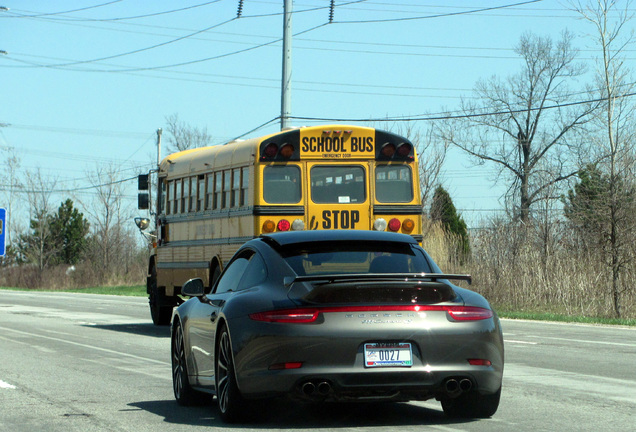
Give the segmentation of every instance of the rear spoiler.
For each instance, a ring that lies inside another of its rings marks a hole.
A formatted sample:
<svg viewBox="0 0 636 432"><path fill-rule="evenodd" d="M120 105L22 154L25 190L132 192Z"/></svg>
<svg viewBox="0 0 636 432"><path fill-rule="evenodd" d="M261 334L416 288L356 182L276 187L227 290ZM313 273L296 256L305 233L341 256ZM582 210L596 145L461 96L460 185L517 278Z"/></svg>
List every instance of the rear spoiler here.
<svg viewBox="0 0 636 432"><path fill-rule="evenodd" d="M441 279L463 280L468 282L468 284L472 284L472 276L467 274L421 273L362 273L360 274L346 274L318 275L289 277L284 277L284 286L289 287L296 282L319 281L325 281L331 283L336 281L349 280L400 280L404 281L426 279L434 281Z"/></svg>

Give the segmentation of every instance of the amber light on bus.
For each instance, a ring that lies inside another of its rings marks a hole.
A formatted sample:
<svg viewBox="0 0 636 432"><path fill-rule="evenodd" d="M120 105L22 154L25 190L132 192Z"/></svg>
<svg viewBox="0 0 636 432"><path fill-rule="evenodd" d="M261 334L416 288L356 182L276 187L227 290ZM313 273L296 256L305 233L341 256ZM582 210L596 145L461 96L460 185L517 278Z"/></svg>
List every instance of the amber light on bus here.
<svg viewBox="0 0 636 432"><path fill-rule="evenodd" d="M273 221L269 220L267 220L263 223L262 228L262 232L265 233L271 233L275 231L276 225Z"/></svg>
<svg viewBox="0 0 636 432"><path fill-rule="evenodd" d="M411 219L405 219L402 223L402 230L407 233L411 233L414 230L415 226L415 222Z"/></svg>

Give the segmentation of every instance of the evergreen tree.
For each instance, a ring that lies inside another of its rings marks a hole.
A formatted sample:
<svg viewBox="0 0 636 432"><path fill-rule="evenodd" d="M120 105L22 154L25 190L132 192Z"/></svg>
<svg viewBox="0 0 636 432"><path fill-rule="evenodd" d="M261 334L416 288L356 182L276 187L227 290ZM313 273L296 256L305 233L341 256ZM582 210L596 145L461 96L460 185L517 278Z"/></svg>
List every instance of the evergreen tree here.
<svg viewBox="0 0 636 432"><path fill-rule="evenodd" d="M57 213L50 218L50 228L53 235L53 248L57 250L57 261L61 263L70 264L75 264L80 261L83 252L87 244L87 237L89 230L89 223L73 204L72 199L68 199L61 204Z"/></svg>
<svg viewBox="0 0 636 432"><path fill-rule="evenodd" d="M456 237L460 241L458 255L462 258L466 256L470 253L470 247L467 226L462 217L458 214L456 209L449 194L442 186L438 186L435 191L432 202L430 212L430 216L433 221L440 222L445 230L450 234Z"/></svg>

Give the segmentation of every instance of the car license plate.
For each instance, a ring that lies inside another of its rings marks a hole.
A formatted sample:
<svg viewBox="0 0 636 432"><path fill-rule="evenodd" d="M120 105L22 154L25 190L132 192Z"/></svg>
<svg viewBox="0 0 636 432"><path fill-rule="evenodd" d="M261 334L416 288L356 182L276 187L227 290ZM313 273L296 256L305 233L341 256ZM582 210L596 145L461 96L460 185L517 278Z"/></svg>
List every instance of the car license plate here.
<svg viewBox="0 0 636 432"><path fill-rule="evenodd" d="M380 342L376 343L364 343L365 367L412 367L412 352L410 343L393 343Z"/></svg>

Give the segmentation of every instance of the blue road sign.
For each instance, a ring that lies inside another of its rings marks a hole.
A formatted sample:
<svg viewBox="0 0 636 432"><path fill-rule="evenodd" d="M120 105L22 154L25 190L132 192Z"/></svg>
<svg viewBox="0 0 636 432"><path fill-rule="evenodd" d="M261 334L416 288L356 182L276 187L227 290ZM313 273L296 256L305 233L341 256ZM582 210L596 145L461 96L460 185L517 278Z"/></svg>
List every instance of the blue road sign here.
<svg viewBox="0 0 636 432"><path fill-rule="evenodd" d="M0 208L0 256L5 256L5 251L6 247L5 243L6 235L5 237L6 227L6 211L4 208Z"/></svg>

